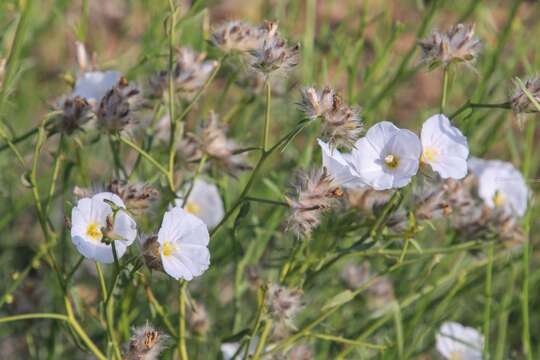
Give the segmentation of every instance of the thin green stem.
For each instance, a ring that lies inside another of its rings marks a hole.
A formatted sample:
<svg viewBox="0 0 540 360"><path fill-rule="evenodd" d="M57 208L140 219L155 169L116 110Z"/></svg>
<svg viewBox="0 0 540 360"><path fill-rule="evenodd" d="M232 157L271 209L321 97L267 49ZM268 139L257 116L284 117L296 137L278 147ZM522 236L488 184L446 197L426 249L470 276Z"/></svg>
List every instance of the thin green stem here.
<svg viewBox="0 0 540 360"><path fill-rule="evenodd" d="M270 80L268 77L265 83L266 93L266 104L265 117L264 130L262 142L262 147L265 152L268 150L269 142L269 138L271 119L271 89Z"/></svg>
<svg viewBox="0 0 540 360"><path fill-rule="evenodd" d="M22 314L0 318L0 323L5 323L17 321L36 319L52 319L56 320L69 321L69 319L66 315L51 313L30 313L26 314Z"/></svg>
<svg viewBox="0 0 540 360"><path fill-rule="evenodd" d="M444 114L446 108L447 98L448 89L449 77L449 67L444 67L443 72L442 93L440 107L440 114Z"/></svg>
<svg viewBox="0 0 540 360"><path fill-rule="evenodd" d="M265 322L262 332L256 347L255 353L253 357L254 360L258 360L261 359L262 354L263 354L268 337L272 328L272 321L269 317Z"/></svg>
<svg viewBox="0 0 540 360"><path fill-rule="evenodd" d="M486 301L484 313L484 325L483 323L484 343L483 353L485 359L489 359L490 349L490 330L491 310L493 290L492 287L493 265L494 249L494 244L493 242L489 244L487 252L488 262L486 269L486 274L485 293Z"/></svg>
<svg viewBox="0 0 540 360"><path fill-rule="evenodd" d="M124 137L119 137L120 141L124 143L129 146L136 151L144 158L150 162L153 165L163 174L169 179L169 174L168 170L163 167L157 160L148 153L133 142L130 140Z"/></svg>
<svg viewBox="0 0 540 360"><path fill-rule="evenodd" d="M180 360L188 360L188 356L186 344L186 289L187 283L185 280L181 280L179 286L179 299L178 297L179 305L179 310L178 343L178 353Z"/></svg>

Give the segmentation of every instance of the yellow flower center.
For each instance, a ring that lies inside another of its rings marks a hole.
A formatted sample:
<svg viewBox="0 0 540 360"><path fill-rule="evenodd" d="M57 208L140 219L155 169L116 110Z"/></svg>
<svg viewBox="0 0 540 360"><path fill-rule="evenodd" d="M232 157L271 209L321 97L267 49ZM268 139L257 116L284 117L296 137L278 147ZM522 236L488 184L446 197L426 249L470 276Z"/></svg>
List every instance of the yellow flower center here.
<svg viewBox="0 0 540 360"><path fill-rule="evenodd" d="M384 158L384 161L387 167L391 169L394 169L398 167L399 165L399 158L391 153Z"/></svg>
<svg viewBox="0 0 540 360"><path fill-rule="evenodd" d="M90 223L87 227L86 233L92 240L97 241L101 240L102 236L102 233L98 224L94 223Z"/></svg>
<svg viewBox="0 0 540 360"><path fill-rule="evenodd" d="M196 215L200 213L201 209L201 207L197 204L191 201L188 201L184 208L186 211L194 215Z"/></svg>
<svg viewBox="0 0 540 360"><path fill-rule="evenodd" d="M462 360L462 354L460 352L456 351L450 354L450 360Z"/></svg>
<svg viewBox="0 0 540 360"><path fill-rule="evenodd" d="M498 208L503 207L506 201L506 199L504 195L499 191L496 191L495 195L493 197L493 201L496 207Z"/></svg>
<svg viewBox="0 0 540 360"><path fill-rule="evenodd" d="M439 150L433 147L426 147L423 151L421 158L421 161L425 163L431 162L435 160L439 155Z"/></svg>
<svg viewBox="0 0 540 360"><path fill-rule="evenodd" d="M174 245L167 241L165 241L162 246L162 254L165 256L171 256L173 251L174 251L175 247Z"/></svg>

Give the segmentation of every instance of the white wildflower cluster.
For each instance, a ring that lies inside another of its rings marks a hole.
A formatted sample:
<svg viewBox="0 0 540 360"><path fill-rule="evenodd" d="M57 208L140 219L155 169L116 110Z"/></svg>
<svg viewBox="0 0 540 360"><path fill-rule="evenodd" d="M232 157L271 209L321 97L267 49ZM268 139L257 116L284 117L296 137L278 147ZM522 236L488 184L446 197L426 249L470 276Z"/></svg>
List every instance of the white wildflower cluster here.
<svg viewBox="0 0 540 360"><path fill-rule="evenodd" d="M420 138L411 131L398 128L387 120L373 125L362 138L358 139L351 152L341 152L319 139L318 143L322 151L322 165L329 176L326 183L346 189L348 204L368 213L377 213L389 201L392 191L409 185L414 177L420 174L424 180L420 180L421 186L415 184L413 195L414 206L413 212L418 220L432 220L449 216L453 225L469 237L484 237L497 232L501 239L511 242L520 241L522 235L516 220L525 214L529 193L523 177L511 164L496 160L483 160L469 157L468 141L459 129L452 125L449 119L441 113L427 119L422 126ZM301 207L296 203L291 203L290 223L296 226L295 231L308 237L321 220L320 211L311 212L300 209L329 209L335 205ZM388 225L396 231L404 231L408 221L406 212L395 211L389 218ZM334 202L336 197L330 197Z"/></svg>
<svg viewBox="0 0 540 360"><path fill-rule="evenodd" d="M81 198L72 210L71 225L71 236L74 243L81 255L98 262L111 263L120 258L126 253L128 246L132 244L137 236L137 227L136 223L126 210L125 205L121 198L112 193L105 192L96 194L90 198ZM184 279L189 281L205 272L208 268L210 263L210 255L208 249L209 234L206 226L200 219L188 213L180 207L175 207L165 213L161 226L157 234L157 247L159 258L161 266L166 273L176 279Z"/></svg>

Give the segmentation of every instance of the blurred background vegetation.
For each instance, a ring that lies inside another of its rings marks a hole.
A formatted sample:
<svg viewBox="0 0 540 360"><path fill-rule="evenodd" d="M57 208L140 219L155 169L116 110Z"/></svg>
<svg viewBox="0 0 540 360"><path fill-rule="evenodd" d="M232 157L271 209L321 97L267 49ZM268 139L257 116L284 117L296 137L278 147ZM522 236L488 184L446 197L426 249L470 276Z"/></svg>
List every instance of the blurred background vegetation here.
<svg viewBox="0 0 540 360"><path fill-rule="evenodd" d="M460 67L452 76L447 109L452 112L467 102L504 103L513 90L512 78L536 74L540 64L540 10L538 1L496 0L481 1L363 0L203 0L183 2L185 19L178 24L178 46L189 46L217 60L221 54L207 42L212 26L234 18L259 24L264 19L277 20L281 32L292 42L301 43L301 62L294 73L273 90L273 139L291 129L302 117L297 105L301 85L333 86L349 103L361 106L365 124L387 119L415 131L428 116L438 111L442 79L441 70L428 71L420 62L416 42L434 29L444 30L458 22L474 22L485 47L474 70ZM168 11L168 1L144 0L40 0L31 2L17 46L16 62L8 83L9 96L0 105L0 115L14 137L36 127L60 96L68 92L77 72L75 41L83 41L94 55L98 69L119 69L132 81L145 85L149 76L167 63L167 41L163 24ZM403 305L400 313L377 313L360 297L328 318L322 326L324 332L352 339L366 333L366 340L386 339L403 342L406 356L432 358L434 329L445 319L460 320L481 330L485 303L485 266L475 265L483 254L460 252L455 254L419 256L423 259L390 274L396 298ZM254 205L246 218L240 219L244 226L221 231L211 244L212 266L204 276L190 284L192 296L207 307L211 324L208 335L194 338L190 352L202 359L218 352L220 341L242 330L254 315L257 301L251 278L276 279L276 266L291 253L293 236L281 231L285 209ZM3 149L0 155L0 293L9 295L0 311L2 315L48 309L61 311L53 274L45 261L31 262L43 238L22 171L10 152ZM527 184L536 191L539 158L530 146L538 140L538 132L528 141L511 111L481 109L464 113L456 122L468 136L472 155L507 160L522 169L529 150L532 154ZM264 114L264 96L255 96L261 89L237 78L235 64L226 64L187 122L193 127L212 110L230 120L230 134L247 146L257 144ZM521 306L524 269L521 257L507 258L495 263L491 329L494 358L522 358L523 319ZM4 358L80 358L71 351L77 345L67 339L63 324L32 321L0 325L0 352ZM61 227L74 185L85 186L106 182L112 178L110 155L105 140L98 140L79 150L75 140L53 202L56 226ZM308 129L283 153L269 160L254 194L281 199L298 167L308 168L320 164L320 155L314 142L318 129ZM305 267L314 269L327 252L359 235L348 228L359 221L357 213L332 213L316 233L304 260ZM540 266L540 252L536 203L532 213L529 318L534 354L540 355ZM143 303L143 286L125 284L120 302L121 340L129 339L129 327L149 321L162 326L153 309ZM84 315L82 322L96 341L104 337L91 311L99 293L92 266L87 266L78 274L72 290ZM339 275L348 258L320 275L305 290L305 302L314 310L345 287ZM0 4L0 59L7 56L15 37L22 1L2 0ZM176 306L176 285L159 277L152 279L152 289L162 304L173 312ZM441 246L458 241L442 230L426 228L416 239L425 248ZM227 208L235 199L243 182L214 172ZM40 161L39 182L45 189L51 175L55 139L50 139ZM78 256L65 231L54 251L68 269ZM342 350L344 345L330 341L312 341L316 358L331 358ZM395 263L395 258L377 256L370 258L373 269L385 270ZM354 349L351 359L371 355L397 359L395 347L381 354ZM30 273L14 293L7 292L10 286L30 263ZM35 141L30 138L17 145L29 160ZM312 310L301 313L299 324L317 316ZM158 225L150 221L142 227L147 232L155 231ZM78 156L85 158L85 168L77 168ZM77 137L89 139L92 135L84 134ZM126 158L135 156L124 149ZM227 100L221 97L227 87ZM435 291L423 291L435 285Z"/></svg>

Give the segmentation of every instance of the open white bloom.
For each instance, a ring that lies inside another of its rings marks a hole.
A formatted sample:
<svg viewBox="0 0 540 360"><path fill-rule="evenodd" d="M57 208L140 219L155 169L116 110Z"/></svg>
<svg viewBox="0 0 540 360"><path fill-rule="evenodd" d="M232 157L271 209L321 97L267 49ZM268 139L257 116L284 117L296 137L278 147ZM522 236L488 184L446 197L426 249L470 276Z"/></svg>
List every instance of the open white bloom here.
<svg viewBox="0 0 540 360"><path fill-rule="evenodd" d="M444 179L448 178L459 179L464 178L467 174L467 159L469 152L467 140L460 130L453 126L445 115L438 114L431 117L424 122L421 132L422 152L421 161L428 165Z"/></svg>
<svg viewBox="0 0 540 360"><path fill-rule="evenodd" d="M479 189L478 191L479 195L489 208L498 208L510 214L519 216L523 216L526 212L529 193L527 186L523 177L519 171L510 163L497 160L485 160L473 158L468 162L471 169L478 178Z"/></svg>
<svg viewBox="0 0 540 360"><path fill-rule="evenodd" d="M358 140L355 145L355 149L351 153L351 158L350 162L356 171L365 182L376 190L384 190L404 187L410 182L412 177L417 173L419 165L419 161L422 150L420 141L414 133L408 130L398 128L390 122L384 121L371 127L368 131L365 137Z"/></svg>
<svg viewBox="0 0 540 360"><path fill-rule="evenodd" d="M187 212L179 206L176 206L165 213L162 224L157 236L158 236L159 249L164 271L175 279L184 279L190 281L194 277L202 275L208 268L210 263L210 254L208 249L209 235L206 225L197 217Z"/></svg>
<svg viewBox="0 0 540 360"><path fill-rule="evenodd" d="M476 360L482 360L483 337L478 331L473 328L464 326L455 322L444 322L436 336L436 347L438 351L445 359Z"/></svg>
<svg viewBox="0 0 540 360"><path fill-rule="evenodd" d="M207 226L210 229L214 228L222 219L224 215L224 209L223 202L219 193L217 186L202 179L197 178L193 184L193 188L184 207L184 210L200 218ZM183 202L182 198L175 200L176 206L181 206Z"/></svg>
<svg viewBox="0 0 540 360"><path fill-rule="evenodd" d="M120 72L114 71L107 71L103 72L99 71L94 71L90 72L83 72L77 79L74 90L72 95L81 97L94 104L99 104L101 100L119 81L122 75Z"/></svg>
<svg viewBox="0 0 540 360"><path fill-rule="evenodd" d="M106 234L114 242L116 251L118 258L122 257L126 251L127 247L134 241L137 235L137 230L135 221L124 211L120 209L113 217L113 210L109 204L103 200L108 200L112 202L117 206L125 209L124 202L115 194L107 192L97 194L90 198L82 198L72 210L71 224L72 222L71 234L72 240L80 253L84 256L95 261L106 263L110 263L114 262L114 258L112 245L101 242Z"/></svg>
<svg viewBox="0 0 540 360"><path fill-rule="evenodd" d="M359 188L367 186L358 173L351 164L352 156L351 154L343 154L336 149L331 149L329 145L318 138L318 143L322 151L322 159L323 165L332 177L335 183L346 188Z"/></svg>

